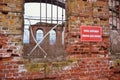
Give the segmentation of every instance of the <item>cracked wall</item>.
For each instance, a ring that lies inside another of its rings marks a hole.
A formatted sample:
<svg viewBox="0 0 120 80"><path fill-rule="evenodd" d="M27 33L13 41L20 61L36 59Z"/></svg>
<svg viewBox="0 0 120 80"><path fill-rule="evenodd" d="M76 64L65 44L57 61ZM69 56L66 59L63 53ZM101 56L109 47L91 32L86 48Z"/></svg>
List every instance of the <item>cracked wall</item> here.
<svg viewBox="0 0 120 80"><path fill-rule="evenodd" d="M1 58L0 65L0 79L3 80L7 79L8 80L30 80L28 79L35 80L35 79L42 80L46 79L49 80L66 80L70 79L75 80L108 80L112 77L110 77L109 60L109 55L108 57L110 44L109 36L110 38L109 33L110 31L108 17L109 19L108 0L67 0L67 6L66 4L67 10L66 8L67 14L67 21L65 39L66 46L67 56L63 62L57 62L31 63L23 59L20 57L23 52L23 45L22 41L23 29L23 17L24 11L23 7L24 3L24 0L0 0L0 60ZM80 26L83 25L99 26L103 29L102 36L102 42L83 42L80 40L81 36L80 31ZM119 80L119 78L117 79L113 78L113 79L114 80Z"/></svg>

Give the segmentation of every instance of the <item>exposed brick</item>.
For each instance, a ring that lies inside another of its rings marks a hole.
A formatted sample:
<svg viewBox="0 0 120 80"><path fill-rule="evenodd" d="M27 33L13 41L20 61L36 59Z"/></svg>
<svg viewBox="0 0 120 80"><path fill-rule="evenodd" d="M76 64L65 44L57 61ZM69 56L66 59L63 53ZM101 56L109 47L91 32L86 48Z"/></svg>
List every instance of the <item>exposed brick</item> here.
<svg viewBox="0 0 120 80"><path fill-rule="evenodd" d="M85 76L83 78L80 76L80 79L90 80L88 79L91 78L91 80L98 80L98 77L102 76L104 77L102 71L101 73L101 69L107 76L109 70L108 67L108 58L107 58L104 56L99 56L99 54L103 55L108 53L107 49L109 48L109 33L106 33L110 31L109 27L109 23L108 20L109 16L107 16L108 14L108 2L99 1L93 2L92 1L90 2L86 0L81 0L77 1L78 0L74 1L66 1L68 2L67 7L67 13L68 25L66 30L69 30L69 32L65 33L69 36L66 36L66 50L69 55L70 55L69 58L74 58L79 57L81 61L78 63L80 68L81 70L82 67L82 70L78 71L80 70L79 69L74 71L76 72L75 75L77 72L77 71L81 72L80 74L80 75ZM105 38L106 37L102 37L102 42L84 42L80 41L80 38L79 36L77 41L77 33L80 35L80 29L79 29L81 25L92 25L106 26L102 28L103 30L103 36L108 36ZM103 13L105 13L105 15L100 15ZM79 21L77 24L76 22L79 20ZM74 29L78 29L78 32L77 32L77 30ZM86 73L87 73L87 75L83 74ZM96 75L97 77L94 76L92 75ZM103 78L103 80L106 79L106 78ZM100 7L103 6L104 4L104 7ZM75 54L78 53L78 55ZM89 69L88 70L88 71L85 70ZM83 71L82 73L81 71ZM89 75L90 77L88 77Z"/></svg>
<svg viewBox="0 0 120 80"><path fill-rule="evenodd" d="M25 62L19 60L11 57L12 54L21 55L23 46L22 43L22 34L23 14L23 4L24 0L0 0L0 11L1 9L0 16L0 53L1 55L6 54L10 54L9 59L8 57L4 59L4 57L1 58L0 65L0 80L5 80L3 79L12 80L36 80L34 79L41 80L70 80L107 80L111 79L114 80L118 80L120 79L119 74L115 74L112 76L109 75L109 61L108 52L110 44L108 43L110 42L109 37L110 31L108 19L109 18L108 13L108 0L96 0L98 1L90 0L67 0L67 20L66 35L65 39L67 56L66 58L66 62L65 63L59 62L55 62L58 64L52 63L47 63L46 67L44 66L37 71L33 72L25 71L27 72L23 71L20 72L19 67L21 65L26 65ZM102 42L83 42L80 40L81 36L80 31L80 26L83 25L98 26L102 27L103 31L102 38ZM33 70L37 70L35 66L31 66ZM39 28L35 27L34 31ZM111 71L111 74L113 74L114 71ZM62 30L58 28L58 31ZM41 67L40 64L39 67Z"/></svg>

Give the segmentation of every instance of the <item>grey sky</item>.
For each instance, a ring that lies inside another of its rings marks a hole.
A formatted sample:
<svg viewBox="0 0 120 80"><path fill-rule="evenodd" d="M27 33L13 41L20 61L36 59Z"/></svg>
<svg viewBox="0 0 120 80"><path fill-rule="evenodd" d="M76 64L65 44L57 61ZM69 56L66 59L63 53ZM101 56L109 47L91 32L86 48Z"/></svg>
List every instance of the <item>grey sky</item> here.
<svg viewBox="0 0 120 80"><path fill-rule="evenodd" d="M24 9L25 7L25 15L24 13L25 17L29 17L27 16L31 17L29 16L35 16L33 17L38 19L40 15L40 3L26 3ZM46 4L42 3L41 6L42 6L41 9L41 15L42 19L44 19L46 16ZM47 17L50 18L51 16L51 4L47 4ZM56 19L57 17L57 6L53 5L53 13L52 11L53 15L53 18ZM58 14L58 18L62 20L62 8L60 7L58 7L58 12L59 10ZM32 20L31 23L34 24L37 22L39 22L39 20ZM63 16L65 20L65 10L63 10L63 12L64 16ZM29 22L25 20L26 24L27 23ZM43 21L43 22L44 22L45 21ZM50 21L49 20L49 22L50 22ZM55 22L54 21L54 23L55 23Z"/></svg>

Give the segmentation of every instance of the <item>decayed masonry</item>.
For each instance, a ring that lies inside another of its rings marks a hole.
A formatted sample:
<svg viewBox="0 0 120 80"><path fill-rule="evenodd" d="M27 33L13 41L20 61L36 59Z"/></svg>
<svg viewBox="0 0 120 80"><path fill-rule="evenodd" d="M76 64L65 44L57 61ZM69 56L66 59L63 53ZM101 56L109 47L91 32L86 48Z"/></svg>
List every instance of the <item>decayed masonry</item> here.
<svg viewBox="0 0 120 80"><path fill-rule="evenodd" d="M119 60L116 61L119 62L115 64L116 68L112 67L110 61L110 36L109 15L109 8L108 1L110 0L66 0L66 16L67 20L65 24L66 29L65 30L65 46L64 46L66 51L65 58L61 61L51 61L44 60L41 62L33 62L32 60L26 59L22 56L25 52L25 50L23 54L23 46L25 47L23 44L23 32L24 24L23 26L24 20L23 16L24 14L24 0L0 0L0 80L118 80L120 79L119 74L120 76ZM91 26L91 28L95 27L99 27L102 29L102 33L100 37L102 38L102 41L81 41L81 35L82 37L81 30L81 26ZM116 71L115 73L115 69L117 69Z"/></svg>
<svg viewBox="0 0 120 80"><path fill-rule="evenodd" d="M102 1L96 0L98 1L94 1L78 0L74 1L68 0L67 3L68 3L67 6L68 7L67 10L67 30L66 45L66 49L69 56L74 54L75 58L79 56L80 62L78 62L79 66L83 66L82 68L82 72L79 68L78 71L81 72L79 77L80 80L89 80L89 79L93 80L97 80L103 78L101 79L106 79L107 76L109 76L109 58L108 56L110 43L109 45L109 30L110 32L109 23L109 19L108 0ZM103 31L102 32L102 41L100 42L97 41L93 42L81 41L82 34L80 34L82 28L80 27L83 26L90 26L94 28L95 26L99 26L101 27ZM84 64L79 64L82 62Z"/></svg>

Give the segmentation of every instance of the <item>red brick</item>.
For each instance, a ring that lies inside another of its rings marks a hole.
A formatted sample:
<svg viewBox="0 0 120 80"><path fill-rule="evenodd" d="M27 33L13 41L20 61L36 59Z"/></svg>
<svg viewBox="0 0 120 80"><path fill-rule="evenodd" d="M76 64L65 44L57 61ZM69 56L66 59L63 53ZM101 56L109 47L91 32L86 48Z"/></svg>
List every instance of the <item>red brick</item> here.
<svg viewBox="0 0 120 80"><path fill-rule="evenodd" d="M5 75L2 71L2 74L0 71L0 77L5 77Z"/></svg>
<svg viewBox="0 0 120 80"><path fill-rule="evenodd" d="M7 68L10 69L14 67L12 65L8 65Z"/></svg>
<svg viewBox="0 0 120 80"><path fill-rule="evenodd" d="M4 0L0 0L0 3L4 2L2 1Z"/></svg>
<svg viewBox="0 0 120 80"><path fill-rule="evenodd" d="M19 74L14 72L13 76L15 77L19 75Z"/></svg>
<svg viewBox="0 0 120 80"><path fill-rule="evenodd" d="M9 78L13 77L13 74L12 73L8 73L5 75Z"/></svg>

